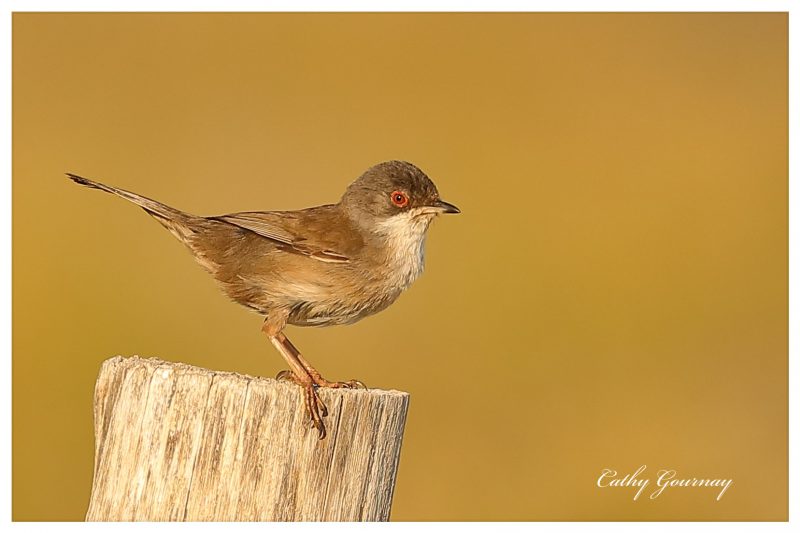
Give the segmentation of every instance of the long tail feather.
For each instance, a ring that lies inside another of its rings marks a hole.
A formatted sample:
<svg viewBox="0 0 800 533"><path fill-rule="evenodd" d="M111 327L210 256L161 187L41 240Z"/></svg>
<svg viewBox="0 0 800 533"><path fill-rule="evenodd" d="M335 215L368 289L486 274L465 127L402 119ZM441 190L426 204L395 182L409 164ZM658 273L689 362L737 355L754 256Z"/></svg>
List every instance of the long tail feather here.
<svg viewBox="0 0 800 533"><path fill-rule="evenodd" d="M76 183L87 187L101 190L115 195L137 204L157 220L180 240L185 241L193 232L191 226L192 220L198 218L191 215L141 195L122 189L114 187L71 173L65 173L69 178Z"/></svg>

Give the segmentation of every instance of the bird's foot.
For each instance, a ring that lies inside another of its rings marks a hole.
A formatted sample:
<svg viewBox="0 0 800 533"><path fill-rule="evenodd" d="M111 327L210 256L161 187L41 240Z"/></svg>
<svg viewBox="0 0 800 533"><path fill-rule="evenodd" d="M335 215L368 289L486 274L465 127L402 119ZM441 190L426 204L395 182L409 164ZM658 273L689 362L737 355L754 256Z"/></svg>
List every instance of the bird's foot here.
<svg viewBox="0 0 800 533"><path fill-rule="evenodd" d="M303 386L303 384L299 378L290 370L282 370L276 375L275 379L279 381L289 381L295 384Z"/></svg>
<svg viewBox="0 0 800 533"><path fill-rule="evenodd" d="M367 389L366 385L362 382L354 379L342 382L335 382L329 381L324 378L317 372L311 372L310 374L313 381L318 387L335 388L346 388L350 389L355 388Z"/></svg>
<svg viewBox="0 0 800 533"><path fill-rule="evenodd" d="M320 397L316 389L319 387L331 388L335 389L340 388L358 388L367 389L364 383L355 379L342 382L337 382L329 381L324 378L315 370L310 372L306 379L299 378L294 372L288 370L283 370L277 374L276 380L289 381L303 388L304 402L307 415L310 420L319 433L319 440L324 439L326 435L326 430L322 418L328 415L327 407Z"/></svg>
<svg viewBox="0 0 800 533"><path fill-rule="evenodd" d="M326 430L322 418L328 416L328 411L325 404L319 396L316 390L317 386L311 379L303 380L290 371L284 370L277 375L275 379L289 381L302 387L306 414L318 432L320 441L326 437Z"/></svg>
<svg viewBox="0 0 800 533"><path fill-rule="evenodd" d="M340 382L329 381L323 377L319 372L312 368L309 370L309 374L313 383L318 387L331 388L345 388L352 389L354 388L367 389L367 386L359 380L354 379L346 381ZM287 380L302 385L299 379L289 370L282 370L275 378L279 380Z"/></svg>

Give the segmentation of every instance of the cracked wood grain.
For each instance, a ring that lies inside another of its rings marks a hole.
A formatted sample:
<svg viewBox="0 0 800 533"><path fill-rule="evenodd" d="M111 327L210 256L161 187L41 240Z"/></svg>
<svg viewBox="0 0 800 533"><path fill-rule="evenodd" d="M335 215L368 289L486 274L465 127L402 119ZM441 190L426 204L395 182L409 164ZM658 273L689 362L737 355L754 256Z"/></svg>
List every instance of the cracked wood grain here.
<svg viewBox="0 0 800 533"><path fill-rule="evenodd" d="M93 485L86 520L91 521L384 521L389 519L409 398L405 392L375 390L320 390L331 414L325 419L330 434L322 442L305 418L300 390L293 384L151 359L114 357L103 363L96 385L94 403L95 457Z"/></svg>

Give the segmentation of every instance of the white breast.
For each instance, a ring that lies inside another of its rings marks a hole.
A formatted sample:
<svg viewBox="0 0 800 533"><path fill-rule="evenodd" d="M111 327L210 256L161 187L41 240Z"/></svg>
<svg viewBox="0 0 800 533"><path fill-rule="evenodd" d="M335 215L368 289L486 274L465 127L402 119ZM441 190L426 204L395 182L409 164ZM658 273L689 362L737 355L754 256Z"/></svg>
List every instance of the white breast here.
<svg viewBox="0 0 800 533"><path fill-rule="evenodd" d="M401 289L405 289L420 276L424 268L425 238L432 216L419 215L418 211L413 209L394 216L380 223L377 231L384 237L387 248L395 266L391 282Z"/></svg>

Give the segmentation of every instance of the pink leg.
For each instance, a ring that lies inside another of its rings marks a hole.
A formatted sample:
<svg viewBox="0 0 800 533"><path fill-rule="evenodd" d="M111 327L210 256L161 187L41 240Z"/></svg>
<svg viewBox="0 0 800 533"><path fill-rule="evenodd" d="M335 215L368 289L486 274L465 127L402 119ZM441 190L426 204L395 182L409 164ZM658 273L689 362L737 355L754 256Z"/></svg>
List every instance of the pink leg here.
<svg viewBox="0 0 800 533"><path fill-rule="evenodd" d="M267 319L262 329L268 336L272 344L279 351L290 367L291 372L285 371L281 372L277 377L287 379L304 388L304 402L306 411L314 426L318 431L320 440L325 438L326 430L322 418L328 415L327 407L316 392L316 385L313 379L298 358L299 353L280 331L274 332L274 324Z"/></svg>

